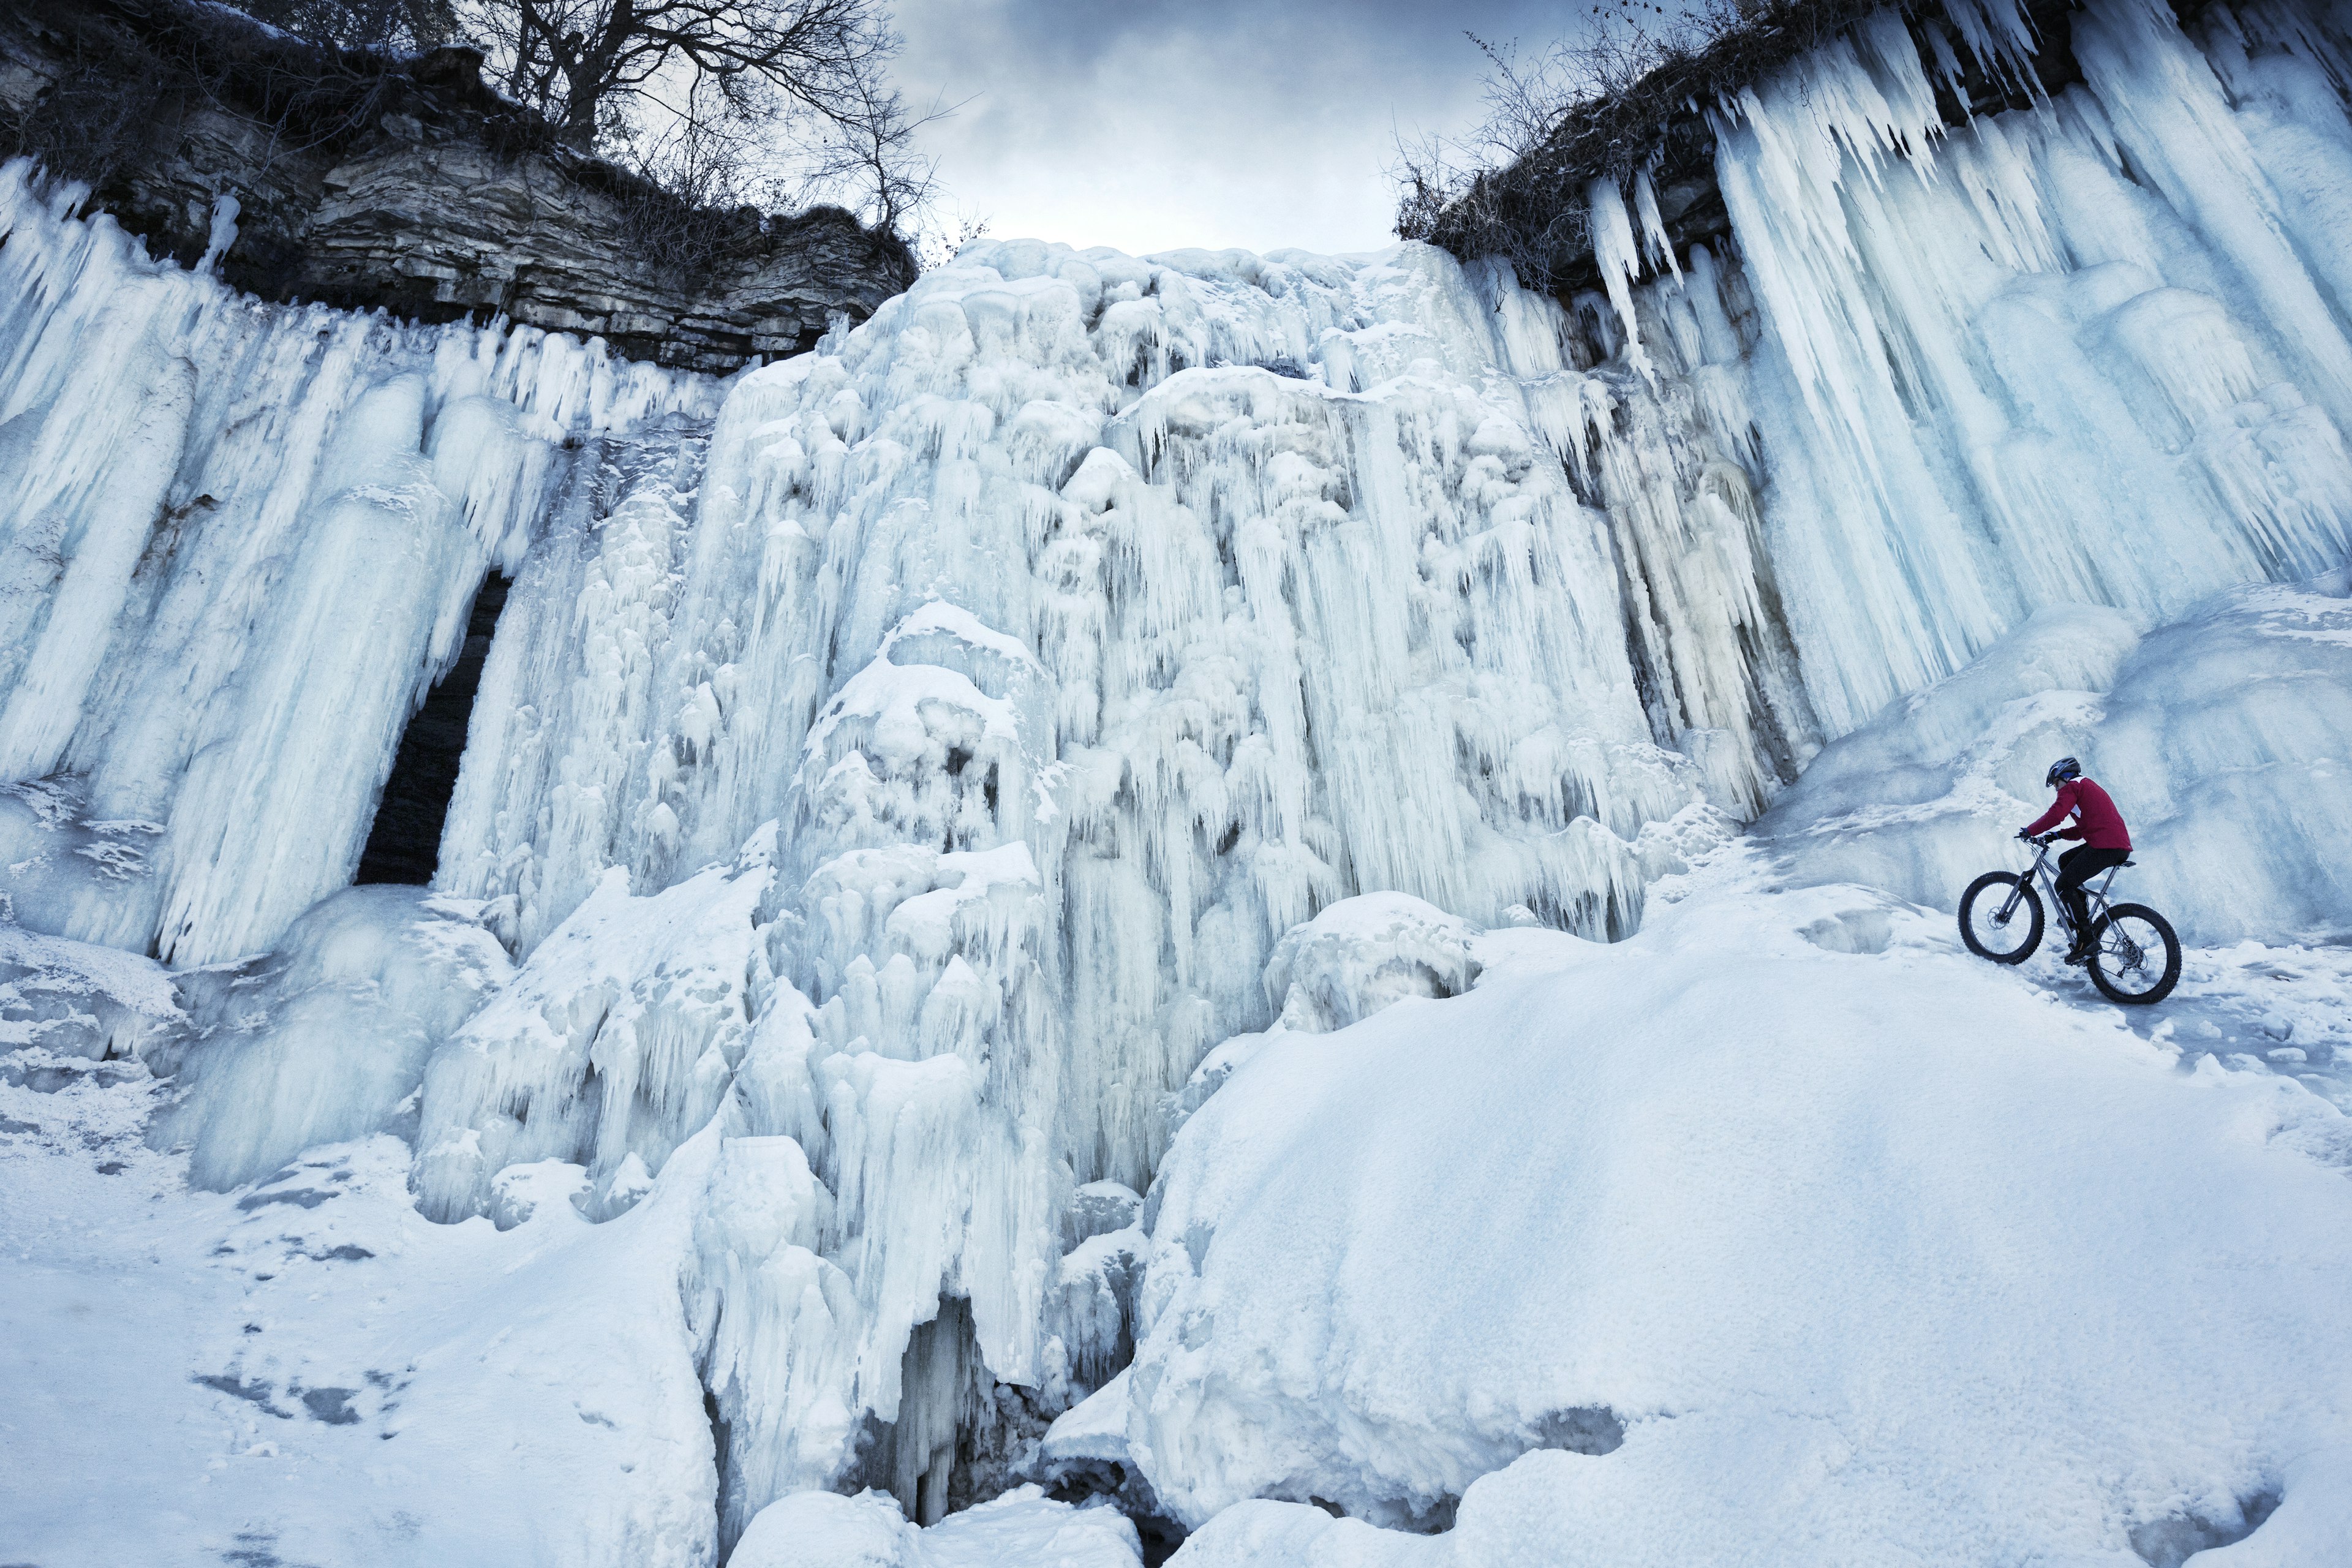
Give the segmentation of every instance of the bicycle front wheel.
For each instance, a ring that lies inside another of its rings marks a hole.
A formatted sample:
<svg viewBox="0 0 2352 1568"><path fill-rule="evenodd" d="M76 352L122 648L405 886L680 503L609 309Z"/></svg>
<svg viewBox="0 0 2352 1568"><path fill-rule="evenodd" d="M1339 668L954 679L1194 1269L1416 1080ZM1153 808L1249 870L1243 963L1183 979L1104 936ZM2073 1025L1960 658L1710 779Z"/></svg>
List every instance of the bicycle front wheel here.
<svg viewBox="0 0 2352 1568"><path fill-rule="evenodd" d="M2042 904L2034 888L2011 872L1990 872L1975 879L1961 896L1958 918L1962 939L1971 952L1997 963L2013 964L2025 961L2038 947L2043 935L2045 916Z"/></svg>
<svg viewBox="0 0 2352 1568"><path fill-rule="evenodd" d="M2163 916L2148 907L2135 904L2114 905L2099 930L2088 965L2095 985L2110 1000L2122 1005L2148 1005L2161 1000L2173 990L2181 973L2182 953L2177 935Z"/></svg>

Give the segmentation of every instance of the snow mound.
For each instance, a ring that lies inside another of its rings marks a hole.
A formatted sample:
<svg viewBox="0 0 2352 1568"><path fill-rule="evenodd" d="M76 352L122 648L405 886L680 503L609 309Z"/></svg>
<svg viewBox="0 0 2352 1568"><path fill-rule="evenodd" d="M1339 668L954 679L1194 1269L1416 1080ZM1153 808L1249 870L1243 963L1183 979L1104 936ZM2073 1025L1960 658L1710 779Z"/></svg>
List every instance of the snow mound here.
<svg viewBox="0 0 2352 1568"><path fill-rule="evenodd" d="M1322 1032L1353 1024L1407 996L1452 997L1468 988L1479 969L1469 950L1475 928L1421 900L1399 893L1370 893L1331 903L1312 921L1291 929L1276 946L1264 973L1267 997L1279 1007L1282 1026L1301 1032Z"/></svg>
<svg viewBox="0 0 2352 1568"><path fill-rule="evenodd" d="M354 1141L381 1131L414 1133L417 1098L429 1053L513 975L513 966L498 941L480 924L478 906L406 887L352 888L323 900L295 921L279 947L267 957L187 972L177 982L187 1013L186 1025L143 1053L151 1068L173 1079L173 1100L156 1116L149 1138L156 1149L191 1145L190 1179L196 1185L223 1191L264 1177L311 1146Z"/></svg>
<svg viewBox="0 0 2352 1568"><path fill-rule="evenodd" d="M2290 1079L2177 1063L2104 1012L2075 1011L1958 952L1943 920L1850 888L1694 899L1615 947L1513 931L1469 995L1383 1013L1330 1036L1276 1035L1185 1123L1161 1173L1126 1409L1125 1443L1167 1510L1198 1529L1183 1563L1766 1563L1800 1539L1809 1563L2105 1561L2189 1524L2225 1540L2269 1509L2259 1561L2318 1563L2352 1497L2352 1422L2336 1394L2352 1377L2340 1307L2352 1285L2352 1180L2305 1151L2343 1150L2341 1113ZM1841 953L1806 933L1864 910L1885 920L1881 952ZM1323 1500L1349 1520L1251 1499ZM1433 1539L1371 1528L1454 1526Z"/></svg>
<svg viewBox="0 0 2352 1568"><path fill-rule="evenodd" d="M1134 1526L1115 1510L1101 1506L1081 1508L1047 1500L1031 1485L954 1515L928 1529L918 1529L905 1519L891 1497L868 1490L854 1497L807 1491L781 1500L761 1510L729 1559L730 1568L1139 1568L1142 1562Z"/></svg>

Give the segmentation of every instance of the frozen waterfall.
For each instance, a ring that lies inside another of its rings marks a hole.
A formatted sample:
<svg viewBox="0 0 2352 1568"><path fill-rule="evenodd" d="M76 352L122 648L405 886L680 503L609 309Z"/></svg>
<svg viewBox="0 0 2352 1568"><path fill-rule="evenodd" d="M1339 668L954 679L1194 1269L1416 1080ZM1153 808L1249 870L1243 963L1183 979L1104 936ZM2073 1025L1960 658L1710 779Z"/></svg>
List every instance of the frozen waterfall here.
<svg viewBox="0 0 2352 1568"><path fill-rule="evenodd" d="M675 1269L696 1370L709 1393L724 1542L778 1497L810 1489L893 1489L920 1523L1012 1486L1031 1438L1118 1371L1139 1338L1145 1202L1220 1042L1467 984L1466 931L1543 926L1616 940L1641 927L1646 892L1798 787L1823 747L1877 723L2029 627L2112 684L2123 652L2243 584L2304 582L2352 554L2352 45L2328 8L2292 0L2209 7L2192 37L2155 0L2096 0L2075 16L2079 81L2030 107L1947 125L1937 92L1967 58L2029 81L2033 38L2011 0L1950 5L1951 25L1885 13L1713 110L1733 238L1677 256L1646 179L1589 193L1607 289L1562 306L1503 272L1402 246L1370 258L1186 251L1139 259L1033 242L982 242L814 352L719 384L609 358L599 342L263 304L151 259L110 222L20 164L0 175L0 862L6 914L31 931L147 952L226 987L221 966L279 946L346 945L254 971L411 997L417 941L463 954L464 1009L405 1001L394 1049L355 1029L331 1050L255 1032L285 1062L276 1094L230 1092L247 1079L213 1062L169 1124L223 1187L267 1176L289 1147L333 1127L413 1137L418 1207L433 1220L523 1218L550 1162L584 1168L576 1202L598 1221L670 1186L693 1231ZM476 589L493 568L513 580L486 660L431 899L354 900L305 921L352 877L406 720L457 657ZM2297 863L2352 849L2342 774L2277 773L2273 855L2215 878L2182 876L2176 918L2233 937L2312 908L2282 895ZM2279 760L2284 731L2213 718L2184 754L2200 777ZM1925 871L1983 854L2006 820L1963 803ZM1361 893L1392 897L1326 930L1318 912ZM1360 936L1353 921L1394 915L1409 936Z"/></svg>
<svg viewBox="0 0 2352 1568"><path fill-rule="evenodd" d="M8 854L15 917L39 931L157 952L178 964L220 962L271 946L306 908L351 882L404 722L460 647L471 599L489 566L519 564L567 496L593 488L597 469L582 456L631 430L709 416L716 390L534 331L401 327L376 317L257 304L205 276L155 264L107 218L70 219L79 189L47 190L18 163L0 174L0 489L6 509L0 581L0 778L50 781L0 803L0 852Z"/></svg>

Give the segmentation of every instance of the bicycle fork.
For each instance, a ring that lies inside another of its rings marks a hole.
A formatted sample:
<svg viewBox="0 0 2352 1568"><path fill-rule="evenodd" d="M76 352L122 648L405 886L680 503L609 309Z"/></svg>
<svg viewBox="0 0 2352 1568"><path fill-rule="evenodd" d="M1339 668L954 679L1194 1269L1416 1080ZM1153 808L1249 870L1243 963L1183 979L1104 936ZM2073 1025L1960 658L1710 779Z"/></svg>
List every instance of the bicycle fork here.
<svg viewBox="0 0 2352 1568"><path fill-rule="evenodd" d="M2011 887L2011 892L1995 913L1994 921L1996 927L2004 927L2012 917L2026 890L2042 870L2048 854L2046 847L2040 849L2033 864ZM2062 922L2066 921L2066 915L2062 904L2058 912ZM2069 921L2067 928L2071 934L2072 927Z"/></svg>

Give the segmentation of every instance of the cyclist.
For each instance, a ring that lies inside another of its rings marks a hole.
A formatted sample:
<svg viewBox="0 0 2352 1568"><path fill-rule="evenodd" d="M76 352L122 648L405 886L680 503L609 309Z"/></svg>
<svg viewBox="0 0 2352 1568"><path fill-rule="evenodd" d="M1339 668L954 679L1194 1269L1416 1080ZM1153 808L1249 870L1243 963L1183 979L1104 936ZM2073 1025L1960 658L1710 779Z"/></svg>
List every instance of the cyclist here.
<svg viewBox="0 0 2352 1568"><path fill-rule="evenodd" d="M2085 840L2060 857L2056 889L2073 921L2074 942L2063 961L2072 965L2086 963L2094 946L2084 884L2095 874L2124 864L2132 849L2127 829L2110 796L2098 784L2084 775L2077 760L2068 756L2051 765L2044 783L2058 792L2052 808L2017 835L2021 840L2046 831L2074 813L2077 825L2058 834L2061 838Z"/></svg>

